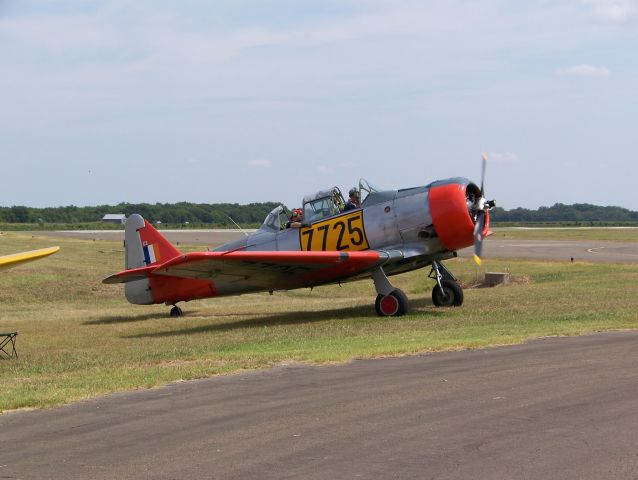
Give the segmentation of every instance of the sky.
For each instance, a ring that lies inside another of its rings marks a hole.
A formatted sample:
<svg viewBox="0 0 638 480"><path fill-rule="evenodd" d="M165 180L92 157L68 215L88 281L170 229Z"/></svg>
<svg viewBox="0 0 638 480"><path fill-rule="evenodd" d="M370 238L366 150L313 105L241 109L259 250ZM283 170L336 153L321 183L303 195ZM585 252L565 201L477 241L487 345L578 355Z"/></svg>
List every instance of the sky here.
<svg viewBox="0 0 638 480"><path fill-rule="evenodd" d="M437 179L461 176L480 182L482 152L488 153L485 193L505 209L579 203L620 206L638 211L638 0L229 0L202 1L188 0L0 0L0 205L52 206L185 201L202 203L279 201L292 208L300 205L303 195L337 185L345 192L362 178L380 186L396 189L425 185Z"/></svg>

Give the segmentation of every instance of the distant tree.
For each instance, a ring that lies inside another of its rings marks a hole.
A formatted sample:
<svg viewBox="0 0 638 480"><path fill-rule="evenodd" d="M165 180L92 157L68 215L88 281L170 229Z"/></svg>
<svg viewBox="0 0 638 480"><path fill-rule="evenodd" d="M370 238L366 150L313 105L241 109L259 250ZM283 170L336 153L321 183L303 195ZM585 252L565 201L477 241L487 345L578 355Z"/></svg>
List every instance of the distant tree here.
<svg viewBox="0 0 638 480"><path fill-rule="evenodd" d="M28 207L22 206L12 206L9 210L8 218L7 221L11 223L30 223L30 211Z"/></svg>

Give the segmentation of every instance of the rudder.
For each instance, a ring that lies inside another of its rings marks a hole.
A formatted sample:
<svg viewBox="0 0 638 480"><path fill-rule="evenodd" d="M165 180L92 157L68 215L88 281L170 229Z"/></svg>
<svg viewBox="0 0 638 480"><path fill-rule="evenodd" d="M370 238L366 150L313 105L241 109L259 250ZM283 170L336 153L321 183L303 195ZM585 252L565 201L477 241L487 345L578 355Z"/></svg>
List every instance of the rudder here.
<svg viewBox="0 0 638 480"><path fill-rule="evenodd" d="M125 245L126 253L125 268L128 269L138 268L164 262L179 255L179 251L147 221L143 217L138 214L134 214L127 218L125 228Z"/></svg>
<svg viewBox="0 0 638 480"><path fill-rule="evenodd" d="M180 255L179 251L147 221L138 214L133 214L127 218L125 226L125 268L128 270L161 263ZM150 282L148 278L129 282L125 284L125 294L128 301L134 304L155 304L150 286Z"/></svg>

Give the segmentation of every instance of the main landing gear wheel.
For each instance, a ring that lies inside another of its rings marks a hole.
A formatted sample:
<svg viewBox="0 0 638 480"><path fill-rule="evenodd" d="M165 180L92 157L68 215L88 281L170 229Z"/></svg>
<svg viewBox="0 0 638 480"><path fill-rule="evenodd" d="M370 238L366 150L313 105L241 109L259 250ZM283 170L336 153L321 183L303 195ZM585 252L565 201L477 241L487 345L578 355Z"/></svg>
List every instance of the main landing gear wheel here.
<svg viewBox="0 0 638 480"><path fill-rule="evenodd" d="M181 308L176 305L174 305L172 309L170 311L170 317L179 317L183 316L183 312Z"/></svg>
<svg viewBox="0 0 638 480"><path fill-rule="evenodd" d="M379 316L401 316L408 312L409 306L407 297L403 291L399 289L394 289L390 294L386 295L378 294L375 303L375 310Z"/></svg>
<svg viewBox="0 0 638 480"><path fill-rule="evenodd" d="M446 279L442 279L440 288L438 284L433 287L432 294L432 300L435 306L440 307L461 306L464 298L462 289L456 282Z"/></svg>

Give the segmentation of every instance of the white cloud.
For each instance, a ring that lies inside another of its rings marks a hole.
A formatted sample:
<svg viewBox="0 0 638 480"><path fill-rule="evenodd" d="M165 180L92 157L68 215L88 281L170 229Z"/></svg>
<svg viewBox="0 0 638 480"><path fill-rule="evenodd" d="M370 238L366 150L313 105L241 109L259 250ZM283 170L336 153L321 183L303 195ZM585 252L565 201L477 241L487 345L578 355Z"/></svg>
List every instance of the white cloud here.
<svg viewBox="0 0 638 480"><path fill-rule="evenodd" d="M252 167L257 167L268 168L272 166L272 161L267 159L255 159L248 162L248 165Z"/></svg>
<svg viewBox="0 0 638 480"><path fill-rule="evenodd" d="M340 163L339 162L339 167L342 168L353 168L357 166L358 165L354 162L350 161L345 161Z"/></svg>
<svg viewBox="0 0 638 480"><path fill-rule="evenodd" d="M598 19L608 21L619 23L625 23L633 19L638 13L638 0L583 0L585 4L589 5L593 16Z"/></svg>
<svg viewBox="0 0 638 480"><path fill-rule="evenodd" d="M555 70L555 74L559 76L567 76L590 77L603 77L610 76L611 72L607 68L603 67L598 67L590 65L584 64L561 68Z"/></svg>
<svg viewBox="0 0 638 480"><path fill-rule="evenodd" d="M237 58L255 49L270 47L287 48L320 47L332 44L345 44L367 38L376 38L386 36L424 36L444 33L449 34L463 32L467 27L467 15L452 15L446 8L419 7L396 9L381 8L372 13L361 13L348 17L338 17L315 22L309 25L286 27L278 27L266 24L252 27L220 27L209 29L191 29L184 17L156 14L158 21L143 24L140 34L135 35L133 40L140 43L144 52L143 60L138 63L144 68L151 68L167 64L183 63L190 64L204 64L222 62ZM118 34L125 39L131 34L123 29ZM110 17L106 21L118 23Z"/></svg>
<svg viewBox="0 0 638 480"><path fill-rule="evenodd" d="M516 153L510 152L490 152L488 155L488 162L499 163L516 163L520 161L519 157Z"/></svg>

